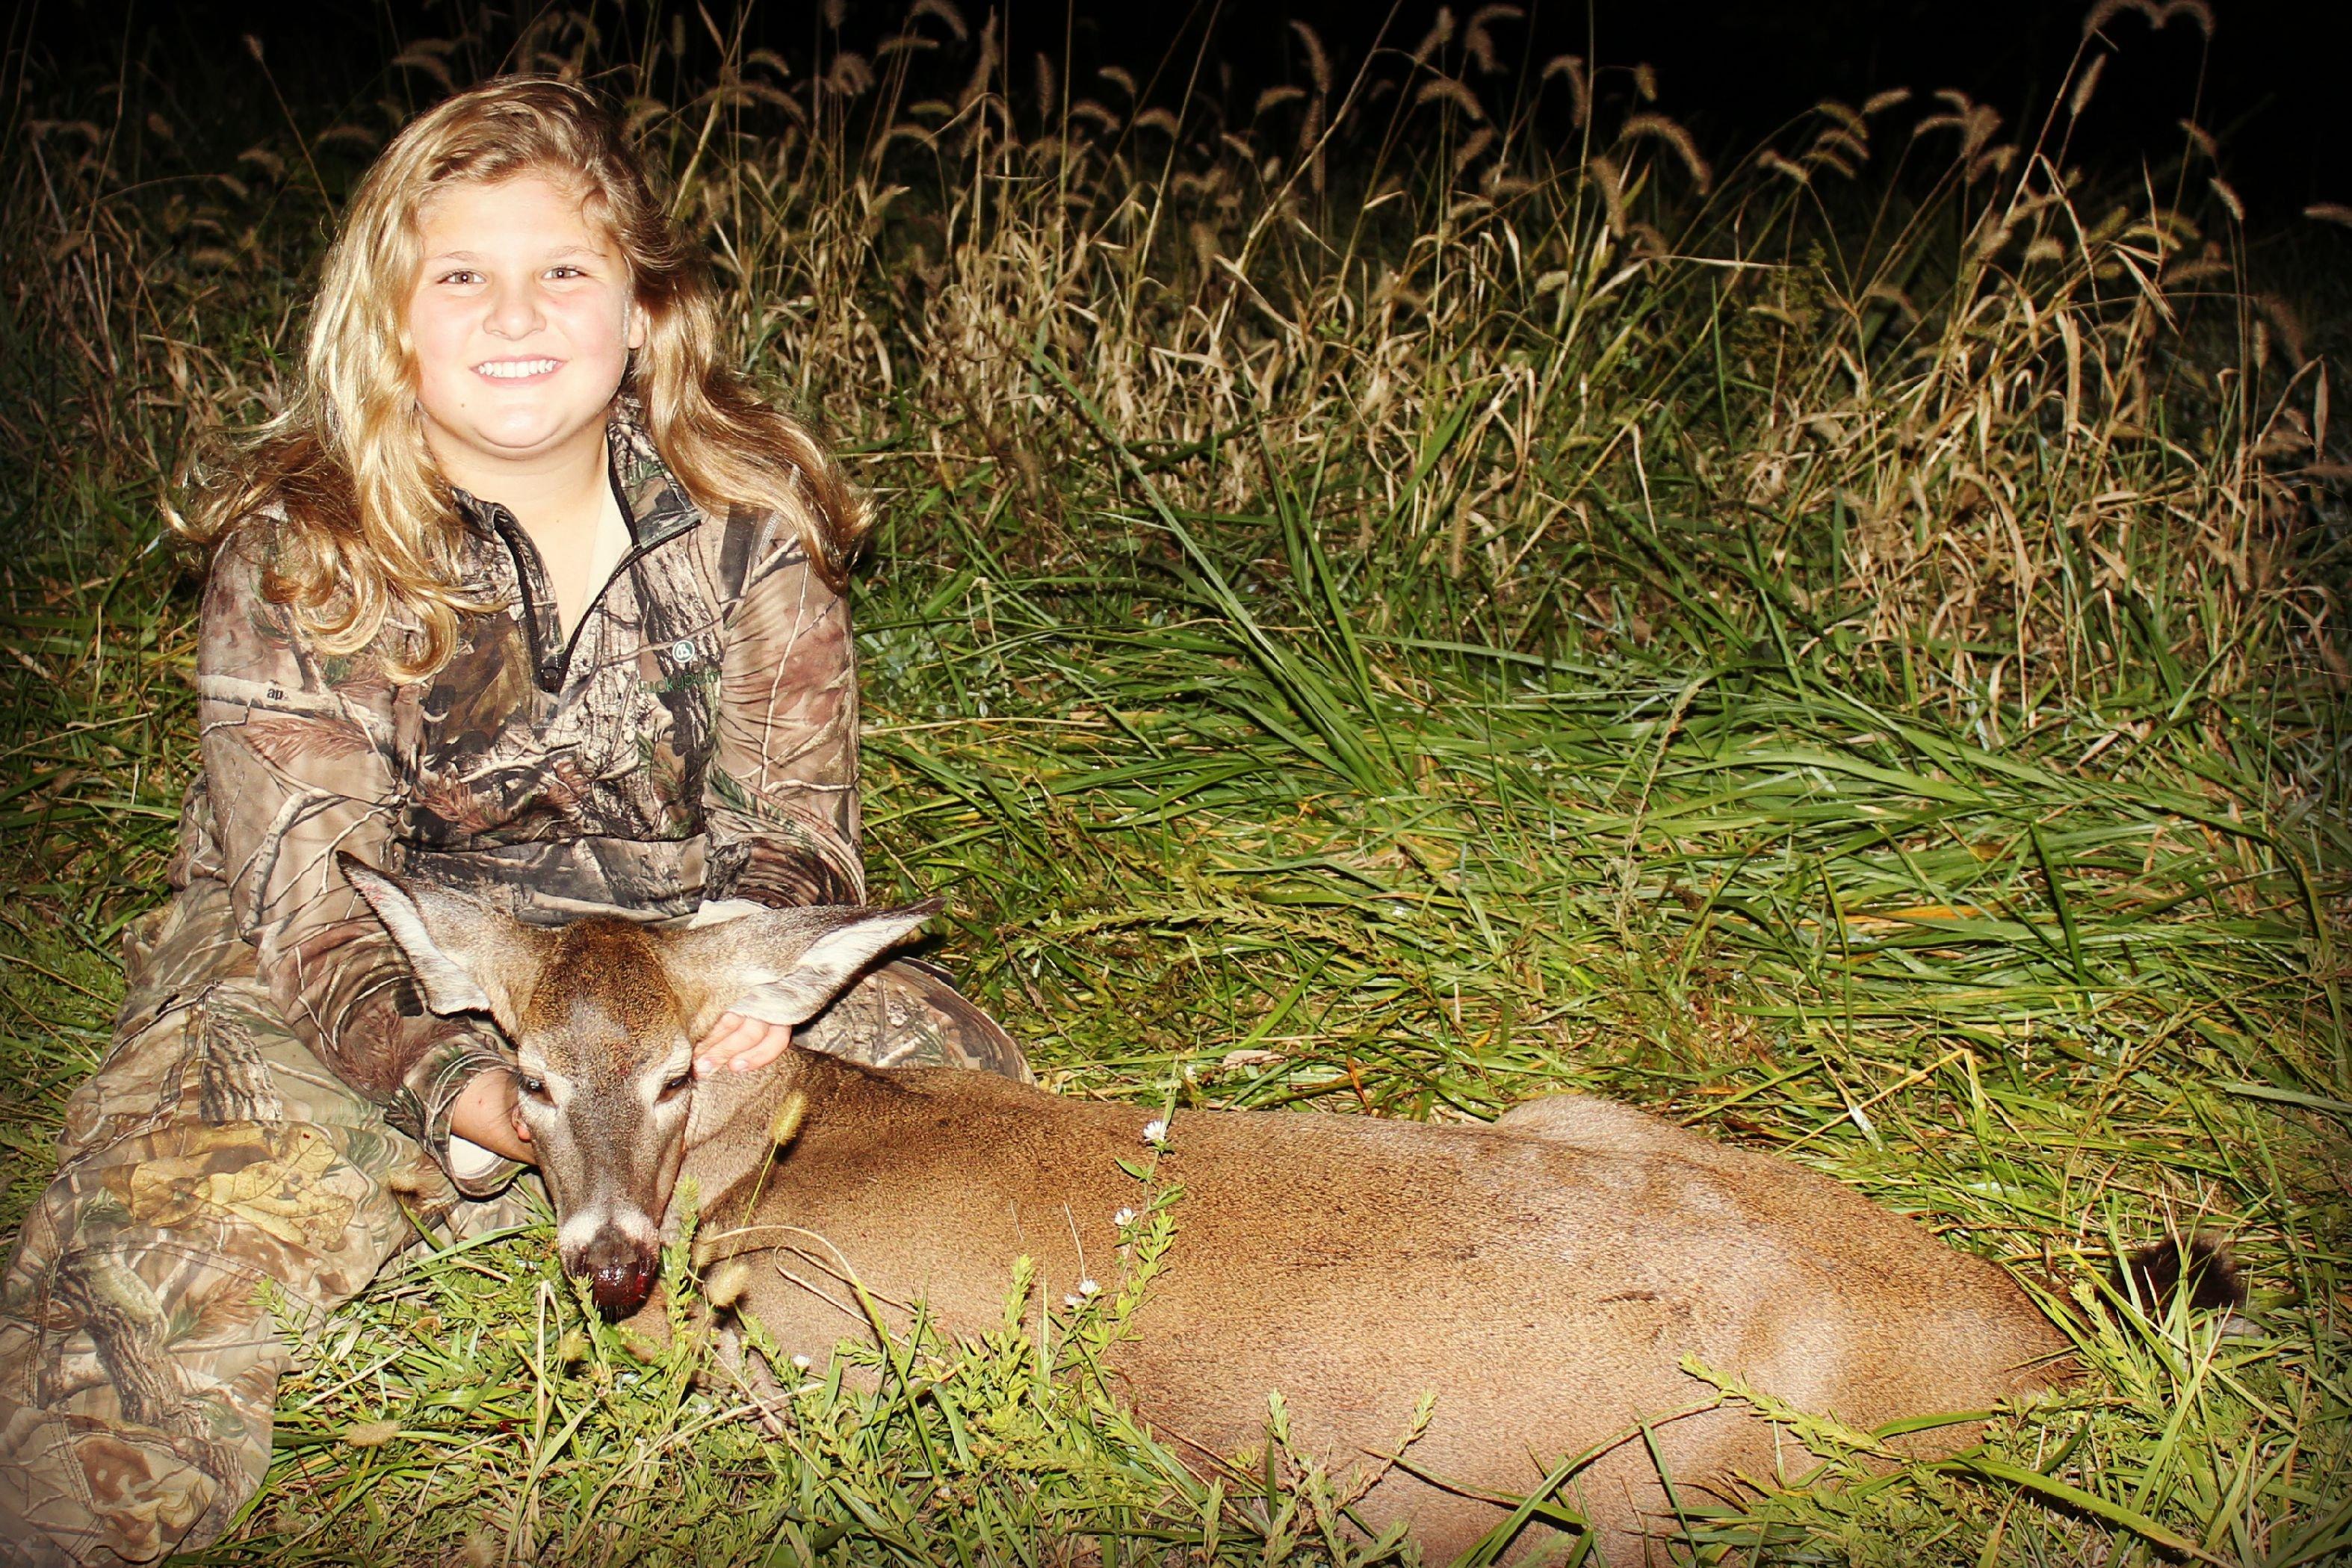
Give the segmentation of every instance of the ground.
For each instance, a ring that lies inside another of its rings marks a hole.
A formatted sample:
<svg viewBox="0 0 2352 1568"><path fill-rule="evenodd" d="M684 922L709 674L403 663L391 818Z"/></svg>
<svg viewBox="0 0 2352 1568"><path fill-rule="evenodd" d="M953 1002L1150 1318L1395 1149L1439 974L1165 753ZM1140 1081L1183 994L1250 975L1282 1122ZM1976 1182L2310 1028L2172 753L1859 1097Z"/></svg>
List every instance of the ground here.
<svg viewBox="0 0 2352 1568"><path fill-rule="evenodd" d="M1058 124L989 77L934 11L908 26L942 48L945 88L899 74L921 50L817 61L830 94L746 57L705 82L638 59L647 139L719 256L740 358L776 397L826 418L883 518L859 581L869 862L877 892L948 897L941 956L1023 1039L1057 1092L1171 1103L1479 1118L1551 1088L1593 1090L1826 1172L2014 1271L2078 1342L2085 1379L1958 1464L1871 1474L1833 1426L1811 1426L1824 1483L1683 1521L1703 1561L2320 1563L2352 1552L2345 1239L2351 1231L2340 588L2345 515L2326 408L2327 235L2295 240L2326 265L2243 284L2242 241L2192 141L2158 150L2158 184L2066 185L1966 103L1832 104L1753 156L1709 162L1624 82L1563 65L1539 80L1583 137L1537 137L1441 42L1385 96L1317 78L1248 114L1139 111L1110 82ZM1339 1485L1283 1454L1205 1486L1099 1398L1087 1374L1112 1301L1039 1341L892 1349L876 1394L814 1380L764 1437L680 1338L645 1354L583 1313L539 1231L457 1249L394 1277L303 1341L265 1491L214 1561L1219 1561L1381 1557L1340 1528ZM323 214L404 108L480 47L424 44L384 68L385 104L203 138L166 103L53 84L54 115L14 129L5 372L16 547L0 572L9 653L0 954L7 1223L44 1179L58 1105L105 1048L122 924L158 899L177 795L190 770L191 560L166 541L176 464L210 428L256 419L289 373ZM2229 1238L2252 1285L2242 1313L2142 1313L2101 1283L2117 1249L2189 1231ZM554 17L528 44L594 70L619 49ZM1161 1267L1186 1267L1180 1201ZM878 147L837 105L902 132Z"/></svg>

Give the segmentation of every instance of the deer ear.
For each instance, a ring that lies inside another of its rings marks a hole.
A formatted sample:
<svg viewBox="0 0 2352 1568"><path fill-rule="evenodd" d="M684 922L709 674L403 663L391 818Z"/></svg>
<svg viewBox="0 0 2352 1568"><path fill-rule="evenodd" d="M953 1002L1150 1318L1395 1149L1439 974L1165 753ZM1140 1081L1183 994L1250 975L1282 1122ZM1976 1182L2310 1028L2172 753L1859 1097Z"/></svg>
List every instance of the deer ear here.
<svg viewBox="0 0 2352 1568"><path fill-rule="evenodd" d="M513 1023L517 981L528 982L536 969L523 926L511 916L471 898L429 885L407 883L372 868L347 852L338 852L338 862L351 885L366 900L406 957L433 1012L444 1015L475 1010L490 1012L505 1027Z"/></svg>
<svg viewBox="0 0 2352 1568"><path fill-rule="evenodd" d="M842 907L775 910L733 919L697 934L707 1008L698 1035L727 1010L787 1027L801 1024L823 1010L877 956L900 942L944 906L934 898L917 904L885 910Z"/></svg>

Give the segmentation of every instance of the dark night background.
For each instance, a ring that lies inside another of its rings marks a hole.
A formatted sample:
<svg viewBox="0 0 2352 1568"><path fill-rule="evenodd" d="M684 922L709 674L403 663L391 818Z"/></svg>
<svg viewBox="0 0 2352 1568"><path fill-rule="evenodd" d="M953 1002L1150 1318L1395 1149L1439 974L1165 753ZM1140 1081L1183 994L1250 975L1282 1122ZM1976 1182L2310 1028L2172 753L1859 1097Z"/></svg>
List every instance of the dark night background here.
<svg viewBox="0 0 2352 1568"><path fill-rule="evenodd" d="M1495 36L1535 68L1557 53L1574 53L1612 67L1648 61L1659 70L1661 108L1690 127L1716 156L1748 148L1825 96L1855 102L1885 87L1958 88L2003 111L2007 135L2045 107L2080 43L2087 0L1814 0L1809 4L1686 0L1534 0L1524 21L1497 24ZM2181 144L2175 120L2190 110L2222 140L2226 167L2258 232L2290 221L2310 202L2352 202L2345 168L2344 68L2352 56L2352 5L2293 0L2210 0L2217 25L2210 44L2186 14L2157 31L2137 12L2118 16L2106 31L2118 48L2074 147L2091 163L2163 157ZM240 42L247 32L261 37L282 91L331 111L335 100L364 91L399 40L455 31L453 7L384 0L380 4L164 4L158 0L26 0L9 27L7 91L21 105L26 75L110 79L126 61L166 93L198 95L181 112L200 120L203 96L266 91ZM1410 51L1437 13L1426 0L1383 6L1329 0L1099 5L1018 0L1005 8L1013 82L1026 84L1034 53L1076 57L1083 91L1097 63L1118 63L1141 75L1160 64L1155 99L1173 101L1208 36L1203 86L1214 89L1219 62L1231 70L1226 93L1243 111L1262 86L1305 77L1289 19L1307 20L1324 38L1343 81L1377 41ZM816 5L770 2L751 9L750 40L802 58L820 29ZM844 36L851 45L895 26L905 7L852 2ZM984 0L962 7L975 26L988 11Z"/></svg>
<svg viewBox="0 0 2352 1568"><path fill-rule="evenodd" d="M156 900L194 743L197 551L163 542L183 454L236 473L215 433L251 428L292 386L320 239L386 131L444 90L403 47L482 28L453 73L470 83L542 12L591 14L617 73L651 60L646 117L690 217L742 261L722 279L728 345L761 391L835 424L881 520L856 591L866 862L893 892L955 897L947 952L1059 1089L1106 1104L1316 1108L1454 1121L1559 1088L1660 1111L1675 1134L1829 1175L2026 1279L2083 1354L2065 1402L1986 1434L2016 1465L1742 1515L1716 1485L1701 1539L1879 1561L2156 1562L2164 1539L2352 1564L2352 226L2305 214L2351 211L2352 0L2143 0L2084 42L2093 0L1519 0L1475 112L1538 106L1486 170L1535 175L1525 208L1461 199L1466 108L1415 110L1405 68L1441 0L951 0L974 31L994 12L1016 131L1045 125L1034 61L1117 111L1076 158L845 91L810 136L769 105L684 161L731 23L803 85L839 50L872 57L918 0L5 0L0 96L13 200L0 226L0 1236L41 1189L68 1091L110 1046L123 925ZM614 1552L735 1529L744 1562L888 1518L949 1540L1201 1542L1227 1517L1298 1544L1338 1526L1285 1445L1259 1444L1266 1496L1129 1469L1035 1391L1093 1355L1090 1327L966 1364L892 1354L880 1393L827 1396L772 1461L713 1437L683 1335L643 1371L625 1332L556 1317L544 1236L378 1291L289 1391L277 1479L245 1521L281 1560L394 1561L342 1538L426 1542L448 1563L504 1552L501 1520ZM1370 62L1396 97L1299 196L1296 105L1230 154L1202 97L1246 127L1264 89L1311 79L1297 22L1323 40L1339 90ZM2246 1312L2126 1314L2099 1253L2176 1228L2243 1250ZM1580 151L1552 57L1595 68L1598 138L1624 125L1637 63L1723 176L1711 190L1645 141L1646 210ZM2087 47L2106 64L2054 178L1968 173L1948 128L1903 152L1941 89L2000 114L1999 142L2032 148ZM1899 88L1861 177L1788 185L1751 151L1801 152L1842 104ZM950 1382L1005 1459L942 1468ZM920 56L911 99L955 99L978 47ZM1233 1367L1314 1371L1278 1333ZM2210 188L2184 118L2212 137L2233 198ZM1193 105L1174 151L1134 110ZM530 1411L575 1411L553 1448L530 1436Z"/></svg>

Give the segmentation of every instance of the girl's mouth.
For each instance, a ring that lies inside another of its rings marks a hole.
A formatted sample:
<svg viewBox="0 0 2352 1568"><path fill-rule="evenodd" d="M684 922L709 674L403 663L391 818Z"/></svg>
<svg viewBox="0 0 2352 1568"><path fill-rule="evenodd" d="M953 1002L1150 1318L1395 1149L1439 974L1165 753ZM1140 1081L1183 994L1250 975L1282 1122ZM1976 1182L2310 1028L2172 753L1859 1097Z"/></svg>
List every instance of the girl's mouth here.
<svg viewBox="0 0 2352 1568"><path fill-rule="evenodd" d="M512 382L534 380L554 373L563 361L548 358L490 361L473 366L476 373L490 379Z"/></svg>

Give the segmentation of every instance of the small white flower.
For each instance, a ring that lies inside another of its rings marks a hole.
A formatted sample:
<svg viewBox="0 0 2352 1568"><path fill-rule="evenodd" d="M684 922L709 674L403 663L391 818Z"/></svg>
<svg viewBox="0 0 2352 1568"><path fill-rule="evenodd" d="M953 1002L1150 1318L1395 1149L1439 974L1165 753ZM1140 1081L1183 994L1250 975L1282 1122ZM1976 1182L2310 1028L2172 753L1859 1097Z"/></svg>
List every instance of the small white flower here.
<svg viewBox="0 0 2352 1568"><path fill-rule="evenodd" d="M1066 1294L1064 1298L1064 1304L1066 1308L1074 1309L1079 1305L1079 1298L1074 1294Z"/></svg>
<svg viewBox="0 0 2352 1568"><path fill-rule="evenodd" d="M1098 1293L1100 1287L1097 1281L1089 1278L1080 1280L1077 1287L1078 1294L1082 1297L1090 1298Z"/></svg>
<svg viewBox="0 0 2352 1568"><path fill-rule="evenodd" d="M1142 1135L1144 1143L1156 1146L1164 1145L1168 1133L1168 1122L1162 1118L1156 1118L1148 1122L1143 1128Z"/></svg>
<svg viewBox="0 0 2352 1568"><path fill-rule="evenodd" d="M793 1366L797 1370L805 1372L809 1370L813 1364L811 1357L805 1354L794 1354L791 1359Z"/></svg>
<svg viewBox="0 0 2352 1568"><path fill-rule="evenodd" d="M1114 1227L1123 1229L1133 1223L1137 1217L1133 1208L1122 1207L1113 1216Z"/></svg>

